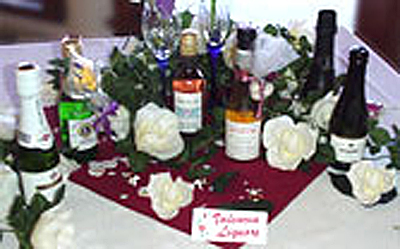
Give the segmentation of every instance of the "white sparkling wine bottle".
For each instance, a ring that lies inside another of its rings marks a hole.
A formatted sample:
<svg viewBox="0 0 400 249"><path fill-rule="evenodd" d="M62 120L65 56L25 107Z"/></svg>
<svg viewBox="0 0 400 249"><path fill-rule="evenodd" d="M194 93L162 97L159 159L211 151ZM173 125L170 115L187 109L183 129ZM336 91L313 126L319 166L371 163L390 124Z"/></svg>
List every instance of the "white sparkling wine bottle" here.
<svg viewBox="0 0 400 249"><path fill-rule="evenodd" d="M17 145L16 158L17 166L22 176L25 195L28 200L36 193L39 192L43 195L51 202L56 192L63 185L63 178L58 166L60 160L58 152L56 148L54 138L47 121L40 100L41 79L39 66L35 64L27 62L21 62L18 66L16 74L17 92L20 98L20 115L17 136Z"/></svg>
<svg viewBox="0 0 400 249"><path fill-rule="evenodd" d="M334 109L330 123L330 134L331 132L330 143L334 149L336 162L330 167L334 169L345 171L349 170L351 164L361 159L365 152L366 140L368 131L367 124L368 113L366 105L365 92L364 88L366 68L368 60L368 51L362 47L357 47L350 50L350 60L344 87L339 100Z"/></svg>

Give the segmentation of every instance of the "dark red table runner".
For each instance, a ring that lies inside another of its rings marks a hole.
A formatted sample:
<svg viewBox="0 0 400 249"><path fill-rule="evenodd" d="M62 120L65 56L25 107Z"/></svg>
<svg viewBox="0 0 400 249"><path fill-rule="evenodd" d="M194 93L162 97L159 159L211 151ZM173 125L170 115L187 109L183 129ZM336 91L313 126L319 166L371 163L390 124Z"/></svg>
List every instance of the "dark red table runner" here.
<svg viewBox="0 0 400 249"><path fill-rule="evenodd" d="M260 190L264 198L272 202L274 206L273 210L270 214L269 221L271 221L300 193L326 168L322 165L314 165L309 172L295 171L282 171L269 167L265 161L261 159L246 163L241 163L233 161L226 157L222 150L213 157L208 164L212 165L217 171L210 176L210 181L221 173L235 171L239 173L230 184L224 193L211 192L207 186L202 190L196 188L194 192L194 200L189 206L182 208L177 216L170 220L163 220L157 217L151 207L149 198L141 197L138 194L139 188L147 185L151 174L162 172L170 172L174 179L178 176L182 176L185 180L185 168L179 170L174 170L158 164L150 165L147 171L139 174L141 179L136 187L129 184L126 178L123 177L123 172L129 172L128 166L120 162L117 168L107 170L107 173L100 177L94 177L88 174L88 166L84 165L70 176L70 180L91 190L123 206L153 218L164 224L184 232L190 234L191 230L191 223L192 209L200 206L213 207L247 198L248 194L247 190L251 188ZM224 248L237 248L241 245L225 243L218 245ZM120 197L125 194L125 198Z"/></svg>

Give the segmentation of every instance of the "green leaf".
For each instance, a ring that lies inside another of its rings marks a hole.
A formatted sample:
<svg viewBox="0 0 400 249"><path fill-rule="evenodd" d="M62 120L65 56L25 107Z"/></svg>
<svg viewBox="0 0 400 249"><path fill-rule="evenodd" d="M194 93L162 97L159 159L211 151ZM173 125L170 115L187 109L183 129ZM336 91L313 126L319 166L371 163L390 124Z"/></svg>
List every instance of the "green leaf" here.
<svg viewBox="0 0 400 249"><path fill-rule="evenodd" d="M386 129L378 127L369 131L369 136L374 143L378 146L383 146L387 144L391 141L391 138L389 133Z"/></svg>
<svg viewBox="0 0 400 249"><path fill-rule="evenodd" d="M263 30L264 30L264 32L273 36L277 36L278 34L278 29L274 26L271 24L269 24L265 26Z"/></svg>
<svg viewBox="0 0 400 249"><path fill-rule="evenodd" d="M203 165L199 166L201 167L195 167L199 165L194 166L192 165L189 169L187 173L188 178L191 180L197 179L209 176L210 175L215 171L212 167L203 167Z"/></svg>
<svg viewBox="0 0 400 249"><path fill-rule="evenodd" d="M192 19L193 21L193 16L190 12L189 10L186 10L181 13L180 14L180 18L182 22L182 29L190 28L191 27Z"/></svg>
<svg viewBox="0 0 400 249"><path fill-rule="evenodd" d="M64 185L62 185L58 190L57 188L56 194L55 192L54 198L51 202L50 204L50 208L57 206L63 199L65 195L66 186Z"/></svg>
<svg viewBox="0 0 400 249"><path fill-rule="evenodd" d="M133 171L136 173L143 172L147 169L148 163L150 160L150 156L144 153L140 152L133 152L127 157L129 158L129 162Z"/></svg>
<svg viewBox="0 0 400 249"><path fill-rule="evenodd" d="M228 187L231 182L238 173L239 172L229 172L221 174L213 181L212 186L213 186L215 191L219 193L223 193L225 191L226 187Z"/></svg>

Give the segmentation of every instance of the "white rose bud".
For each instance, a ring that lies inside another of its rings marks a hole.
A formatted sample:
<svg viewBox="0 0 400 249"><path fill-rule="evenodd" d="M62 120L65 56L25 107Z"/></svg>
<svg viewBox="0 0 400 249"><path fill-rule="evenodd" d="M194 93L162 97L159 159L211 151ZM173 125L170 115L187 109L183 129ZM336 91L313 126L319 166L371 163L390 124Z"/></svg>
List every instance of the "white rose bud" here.
<svg viewBox="0 0 400 249"><path fill-rule="evenodd" d="M250 84L250 90L251 98L256 101L260 101L261 99L261 88L260 83L256 81L252 81ZM269 83L265 83L264 89L263 93L264 99L267 98L272 95L272 94L274 90L274 86L273 84L268 82Z"/></svg>
<svg viewBox="0 0 400 249"><path fill-rule="evenodd" d="M111 115L108 117L111 124L111 129L114 131L115 135L114 139L117 141L123 140L129 135L130 129L130 113L128 109L122 105L118 105L118 109L116 111L116 115Z"/></svg>
<svg viewBox="0 0 400 249"><path fill-rule="evenodd" d="M334 95L332 91L327 93L324 97L315 102L311 110L311 120L313 124L315 124L320 128L324 130L328 130L331 116L339 97L338 95Z"/></svg>

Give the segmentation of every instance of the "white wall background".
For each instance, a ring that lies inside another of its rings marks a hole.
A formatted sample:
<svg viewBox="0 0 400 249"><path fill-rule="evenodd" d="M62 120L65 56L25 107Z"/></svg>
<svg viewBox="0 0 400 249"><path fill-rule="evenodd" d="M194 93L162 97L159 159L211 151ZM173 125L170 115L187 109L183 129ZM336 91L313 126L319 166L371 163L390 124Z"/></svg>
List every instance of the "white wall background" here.
<svg viewBox="0 0 400 249"><path fill-rule="evenodd" d="M357 0L229 0L216 0L228 2L231 8L231 17L236 21L250 21L256 25L262 26L268 23L277 23L285 25L291 20L305 20L312 25L316 22L318 10L325 8L333 9L337 11L338 25L343 26L352 31L354 30L354 24L356 4ZM196 5L201 0L175 0L177 8L181 9Z"/></svg>

